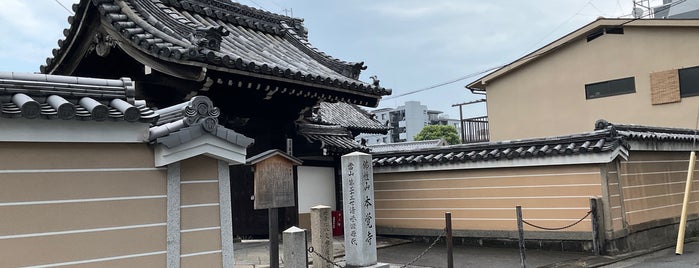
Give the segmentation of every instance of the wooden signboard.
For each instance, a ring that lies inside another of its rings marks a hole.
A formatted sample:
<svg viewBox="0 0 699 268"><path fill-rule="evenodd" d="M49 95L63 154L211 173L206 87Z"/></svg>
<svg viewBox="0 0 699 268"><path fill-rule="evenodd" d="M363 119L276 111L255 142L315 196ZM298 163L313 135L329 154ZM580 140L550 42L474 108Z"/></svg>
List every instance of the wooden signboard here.
<svg viewBox="0 0 699 268"><path fill-rule="evenodd" d="M248 160L248 164L254 165L254 209L263 209L285 207L291 207L295 205L295 195L293 179L293 165L301 165L301 161L278 150L270 150L252 157Z"/></svg>

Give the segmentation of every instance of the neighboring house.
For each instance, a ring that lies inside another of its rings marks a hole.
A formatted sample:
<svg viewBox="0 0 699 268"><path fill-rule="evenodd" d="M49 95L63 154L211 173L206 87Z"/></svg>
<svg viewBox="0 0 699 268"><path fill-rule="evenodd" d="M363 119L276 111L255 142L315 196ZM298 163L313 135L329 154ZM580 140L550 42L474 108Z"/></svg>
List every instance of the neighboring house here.
<svg viewBox="0 0 699 268"><path fill-rule="evenodd" d="M601 18L469 84L471 90L485 92L487 96L488 117L491 141L562 135L587 131L586 124L602 117L620 123L681 128L695 127L699 102L699 53L695 53L695 44L699 43L699 19L609 19Z"/></svg>
<svg viewBox="0 0 699 268"><path fill-rule="evenodd" d="M72 7L75 15L70 17L70 27L64 31L65 39L58 42L59 46L41 69L42 73L85 76L107 78L131 77L138 86L135 93L154 107L166 107L190 100L194 96L208 96L220 110L219 120L221 125L256 140L248 150L250 156L274 149L285 151L294 147L294 154L308 155L303 149L315 152L320 159L324 156L319 148L296 146L288 140L298 141L303 135L295 122L320 102L341 102L371 107L376 107L382 96L390 94L390 89L358 80L361 71L366 68L361 62L355 63L338 60L320 51L309 43L306 29L301 19L271 13L226 0L105 0L97 1L83 0ZM268 210L253 210L253 174L250 166L231 166L232 200L236 213L233 219L235 235L267 237ZM298 223L298 209L294 207L280 208L280 230Z"/></svg>
<svg viewBox="0 0 699 268"><path fill-rule="evenodd" d="M522 206L524 220L543 227L560 227L569 225L581 219L581 223L559 231L545 231L525 226L525 238L539 242L527 243L527 247L540 247L563 250L591 250L592 228L590 217L585 217L590 208L590 198L599 198L598 209L602 250L614 254L674 243L681 209L687 171L689 151L694 149L695 130L651 127L636 125L616 125L599 120L595 131L563 136L451 146L405 151L380 152L373 155L377 233L385 235L434 236L442 232L444 225L444 212L451 212L454 236L480 245L501 244L518 239L515 206ZM699 197L692 195L690 207L688 234L699 230ZM692 193L699 191L699 186L693 184Z"/></svg>
<svg viewBox="0 0 699 268"><path fill-rule="evenodd" d="M133 81L127 78L117 80L20 73L0 73L0 214L0 267L52 267L76 265L93 265L101 267L174 267L232 267L233 242L232 236L229 165L246 163L246 148L254 141L218 124L218 111L207 97L198 97L176 106L153 112L142 100L137 100Z"/></svg>
<svg viewBox="0 0 699 268"><path fill-rule="evenodd" d="M375 119L390 128L389 133L384 135L376 134L364 134L357 137L358 141L364 140L367 145L412 141L414 141L414 136L418 134L424 126L431 125L447 125L454 126L461 137L461 127L458 119L449 119L448 117L442 116L443 112L428 109L426 105L422 105L419 101L407 101L405 104L394 109L386 108L376 110L369 112L375 116Z"/></svg>

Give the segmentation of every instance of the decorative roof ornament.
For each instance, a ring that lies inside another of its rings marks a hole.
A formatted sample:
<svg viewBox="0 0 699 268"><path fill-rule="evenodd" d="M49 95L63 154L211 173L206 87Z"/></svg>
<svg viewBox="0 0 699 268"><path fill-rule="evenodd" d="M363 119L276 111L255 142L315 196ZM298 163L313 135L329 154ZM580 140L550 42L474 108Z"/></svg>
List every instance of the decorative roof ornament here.
<svg viewBox="0 0 699 268"><path fill-rule="evenodd" d="M208 132L213 133L216 129L218 125L218 117L220 114L220 110L214 106L212 102L209 98L201 96L193 97L183 111L184 121L185 126L191 126L198 123L201 123L203 128Z"/></svg>
<svg viewBox="0 0 699 268"><path fill-rule="evenodd" d="M373 75L369 77L371 78L373 82L372 81L373 86L378 87L379 87L380 81L381 80L379 80L377 75Z"/></svg>
<svg viewBox="0 0 699 268"><path fill-rule="evenodd" d="M200 27L195 29L193 33L190 34L189 39L190 42L195 45L199 48L204 48L216 51L220 51L222 41L224 36L227 36L231 33L222 26L214 27L216 26L210 26L208 27Z"/></svg>

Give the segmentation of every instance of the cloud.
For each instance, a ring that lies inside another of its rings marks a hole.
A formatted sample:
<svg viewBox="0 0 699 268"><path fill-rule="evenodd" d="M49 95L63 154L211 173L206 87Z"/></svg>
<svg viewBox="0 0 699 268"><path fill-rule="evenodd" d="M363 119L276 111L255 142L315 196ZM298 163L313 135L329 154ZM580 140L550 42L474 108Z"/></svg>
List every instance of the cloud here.
<svg viewBox="0 0 699 268"><path fill-rule="evenodd" d="M423 1L410 1L404 0L402 1L373 1L363 9L367 12L375 12L388 17L387 19L416 19L458 14L466 15L473 14L482 14L496 10L497 6L484 1L482 2L448 1L431 1L428 5Z"/></svg>

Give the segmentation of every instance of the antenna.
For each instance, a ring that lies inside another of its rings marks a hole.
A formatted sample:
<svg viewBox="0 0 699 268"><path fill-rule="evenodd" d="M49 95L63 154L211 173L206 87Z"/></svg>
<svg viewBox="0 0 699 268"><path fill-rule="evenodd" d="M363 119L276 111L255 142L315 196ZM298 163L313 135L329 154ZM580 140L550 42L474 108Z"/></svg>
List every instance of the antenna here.
<svg viewBox="0 0 699 268"><path fill-rule="evenodd" d="M291 8L287 9L283 9L283 12L284 10L286 16L293 17L293 9Z"/></svg>
<svg viewBox="0 0 699 268"><path fill-rule="evenodd" d="M634 18L639 19L645 17L653 18L653 10L650 4L650 0L633 0L634 8L633 6L632 14Z"/></svg>

